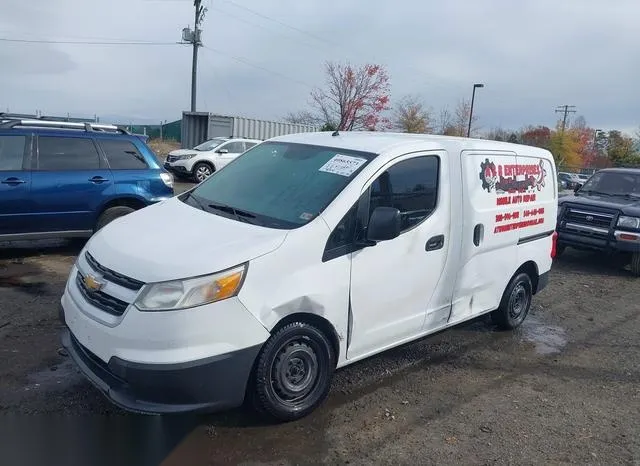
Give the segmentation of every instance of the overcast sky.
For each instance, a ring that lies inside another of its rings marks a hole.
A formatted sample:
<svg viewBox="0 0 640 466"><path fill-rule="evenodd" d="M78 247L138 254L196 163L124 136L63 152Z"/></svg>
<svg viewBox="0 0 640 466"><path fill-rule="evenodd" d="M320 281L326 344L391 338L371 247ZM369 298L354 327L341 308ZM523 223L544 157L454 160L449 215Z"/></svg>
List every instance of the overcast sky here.
<svg viewBox="0 0 640 466"><path fill-rule="evenodd" d="M484 130L494 127L518 128L526 124L554 125L557 105L571 104L596 128L635 131L640 124L640 94L637 83L640 76L639 0L450 0L437 2L424 0L232 0L202 0L209 9L202 29L205 48L200 50L198 96L198 110L278 120L289 111L306 109L311 87L323 84L323 61L330 60L385 64L391 77L392 100L416 93L436 111L446 105L453 107L461 97L470 97L473 82L483 82L486 87L478 91L475 112ZM185 45L86 45L51 43L21 43L0 41L0 111L85 115L155 121L178 119L190 103L191 48ZM193 0L0 0L0 39L67 41L119 40L170 43L179 41L182 28L193 24Z"/></svg>

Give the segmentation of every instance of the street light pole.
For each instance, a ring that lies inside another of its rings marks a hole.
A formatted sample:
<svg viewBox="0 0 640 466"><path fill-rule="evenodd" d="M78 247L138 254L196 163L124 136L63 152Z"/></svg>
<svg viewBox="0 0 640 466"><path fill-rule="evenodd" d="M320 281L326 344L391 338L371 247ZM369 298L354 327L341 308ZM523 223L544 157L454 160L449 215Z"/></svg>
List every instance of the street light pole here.
<svg viewBox="0 0 640 466"><path fill-rule="evenodd" d="M476 88L483 88L485 84L477 83L473 85L473 89L472 96L470 112L469 119L467 135L467 137L470 137L472 123L474 104Z"/></svg>

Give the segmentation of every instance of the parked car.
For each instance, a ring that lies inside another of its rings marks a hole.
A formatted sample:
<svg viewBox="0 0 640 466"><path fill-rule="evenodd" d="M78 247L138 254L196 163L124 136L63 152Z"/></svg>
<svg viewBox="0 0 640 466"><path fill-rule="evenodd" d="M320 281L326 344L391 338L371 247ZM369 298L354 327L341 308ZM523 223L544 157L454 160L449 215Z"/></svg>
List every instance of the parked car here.
<svg viewBox="0 0 640 466"><path fill-rule="evenodd" d="M202 182L216 171L221 169L237 157L247 150L262 142L260 140L239 138L214 138L203 143L191 149L183 149L175 150L169 153L164 166L168 170L174 174L181 177L190 178L197 182Z"/></svg>
<svg viewBox="0 0 640 466"><path fill-rule="evenodd" d="M0 240L76 237L87 237L117 218L154 203L171 198L173 194L173 178L161 166L148 146L138 137L110 125L14 119L0 124Z"/></svg>
<svg viewBox="0 0 640 466"><path fill-rule="evenodd" d="M533 299L547 284L554 254L557 201L553 155L544 149L500 142L404 134L348 133L307 133L277 137L258 145L194 188L168 201L125 217L105 227L88 242L70 273L61 302L64 347L87 378L118 406L135 411L162 413L199 410L216 411L241 405L247 396L261 412L283 422L308 415L326 399L335 369L488 313L501 329L515 329L525 320ZM167 238L180 238L181 245L157 239L158 230Z"/></svg>
<svg viewBox="0 0 640 466"><path fill-rule="evenodd" d="M567 181L566 181L559 176L557 177L558 183L558 187L559 191L563 191L568 189L568 185Z"/></svg>
<svg viewBox="0 0 640 466"><path fill-rule="evenodd" d="M583 183L587 181L589 179L590 175L586 174L577 174L577 176L581 183Z"/></svg>
<svg viewBox="0 0 640 466"><path fill-rule="evenodd" d="M597 171L582 187L578 188L573 196L562 198L559 202L560 207L557 220L558 248L560 254L566 247L599 251L618 256L624 265L630 264L632 273L640 277L640 169L611 168Z"/></svg>
<svg viewBox="0 0 640 466"><path fill-rule="evenodd" d="M582 183L582 182L579 177L575 174L566 172L559 172L558 177L566 183L566 185L567 189L571 189L572 190Z"/></svg>

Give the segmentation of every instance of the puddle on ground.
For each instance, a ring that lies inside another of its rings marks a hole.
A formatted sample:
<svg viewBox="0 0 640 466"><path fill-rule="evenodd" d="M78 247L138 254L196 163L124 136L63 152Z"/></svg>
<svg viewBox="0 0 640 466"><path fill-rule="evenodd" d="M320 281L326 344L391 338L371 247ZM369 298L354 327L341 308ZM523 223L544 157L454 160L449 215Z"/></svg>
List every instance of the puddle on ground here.
<svg viewBox="0 0 640 466"><path fill-rule="evenodd" d="M555 326L545 324L542 320L535 316L529 315L517 332L521 339L534 344L537 353L544 355L559 353L567 344L568 340L565 329Z"/></svg>
<svg viewBox="0 0 640 466"><path fill-rule="evenodd" d="M56 390L64 390L83 380L82 377L76 369L72 361L67 358L59 364L46 368L43 370L33 373L28 376L28 386L24 389L31 390L41 390L45 391Z"/></svg>

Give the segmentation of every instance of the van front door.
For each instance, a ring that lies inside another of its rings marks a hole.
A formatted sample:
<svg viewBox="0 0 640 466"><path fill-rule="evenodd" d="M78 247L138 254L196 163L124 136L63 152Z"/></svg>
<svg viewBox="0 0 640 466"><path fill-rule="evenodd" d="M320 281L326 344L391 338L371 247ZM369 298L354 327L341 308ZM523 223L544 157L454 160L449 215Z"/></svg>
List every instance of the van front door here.
<svg viewBox="0 0 640 466"><path fill-rule="evenodd" d="M362 227L357 235L364 235L370 214L378 205L398 208L402 215L402 233L396 238L354 252L352 256L351 287L350 293L351 307L350 321L351 329L347 355L348 359L364 357L422 333L427 314L432 311L438 314L438 318L428 320L445 324L450 308L430 304L445 265L449 241L448 235L450 220L450 196L439 180L447 179L448 171L444 152L425 154L411 154L395 159L380 171L365 188L359 206L358 214Z"/></svg>

